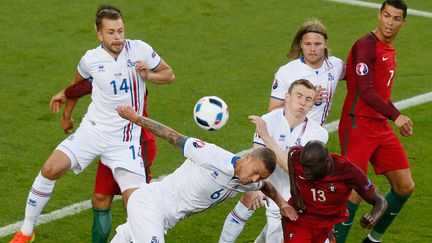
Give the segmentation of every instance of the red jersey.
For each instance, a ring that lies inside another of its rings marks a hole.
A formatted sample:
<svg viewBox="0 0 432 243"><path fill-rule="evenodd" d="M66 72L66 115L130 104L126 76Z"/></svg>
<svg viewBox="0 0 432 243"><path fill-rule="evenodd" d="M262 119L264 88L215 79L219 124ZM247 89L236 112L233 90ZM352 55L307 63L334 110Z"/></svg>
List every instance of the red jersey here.
<svg viewBox="0 0 432 243"><path fill-rule="evenodd" d="M347 209L347 202L353 188L361 197L366 198L371 197L377 188L370 181L363 171L349 161L346 157L334 154L331 154L334 166L332 172L323 179L318 181L306 181L300 161L301 147L293 148L292 158L297 182L300 194L306 206L306 213L300 216L311 228L323 228L330 227L345 220L349 215ZM294 203L291 197L288 203L292 206Z"/></svg>
<svg viewBox="0 0 432 243"><path fill-rule="evenodd" d="M342 117L347 116L360 116L383 120L389 119L394 120L401 114L392 103L390 99L391 95L391 91L396 70L396 64L395 51L393 47L382 42L371 32L356 42L350 50L346 64L347 95L344 104L342 112Z"/></svg>

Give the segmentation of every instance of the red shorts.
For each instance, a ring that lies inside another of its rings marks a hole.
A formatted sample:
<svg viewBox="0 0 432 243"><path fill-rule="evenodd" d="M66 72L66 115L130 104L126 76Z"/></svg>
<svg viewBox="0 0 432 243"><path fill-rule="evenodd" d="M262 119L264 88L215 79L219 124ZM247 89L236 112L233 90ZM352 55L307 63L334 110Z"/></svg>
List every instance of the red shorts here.
<svg viewBox="0 0 432 243"><path fill-rule="evenodd" d="M400 141L387 121L361 117L356 117L352 120L351 117L341 118L339 126L339 137L342 154L346 156L355 164L363 170L367 175L367 169L368 161L370 161L374 169L376 174L382 174L386 172L391 171L409 168L410 166L407 156Z"/></svg>
<svg viewBox="0 0 432 243"><path fill-rule="evenodd" d="M284 243L322 243L326 241L329 237L331 233L333 226L328 227L324 228L319 228L311 227L306 221L302 220L301 215L296 221L292 221L286 218L282 218L282 226L284 237Z"/></svg>
<svg viewBox="0 0 432 243"><path fill-rule="evenodd" d="M122 195L119 187L113 176L112 172L109 167L106 166L99 161L96 175L95 184L95 188L94 192L99 194L106 195ZM150 168L155 158L157 150L156 145L156 140L151 140L146 142L141 143L142 149L141 153L143 157L144 164L149 164L146 167L147 182L150 182L151 178Z"/></svg>

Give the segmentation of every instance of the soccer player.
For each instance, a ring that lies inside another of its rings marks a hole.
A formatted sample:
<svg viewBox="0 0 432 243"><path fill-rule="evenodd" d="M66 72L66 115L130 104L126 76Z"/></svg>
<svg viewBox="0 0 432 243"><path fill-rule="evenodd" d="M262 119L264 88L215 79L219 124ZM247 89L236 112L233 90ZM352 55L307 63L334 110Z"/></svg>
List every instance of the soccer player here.
<svg viewBox="0 0 432 243"><path fill-rule="evenodd" d="M95 185L95 189L91 200L93 209L92 242L97 242L102 243L107 241L111 231L112 219L111 205L114 195L121 195L120 189L112 174L111 170L99 160L96 174ZM50 109L54 112L60 111L60 107L69 99L78 99L88 94L91 94L92 88L91 81L84 80L76 84L71 85L52 97L50 104ZM148 184L151 180L151 174L150 167L156 155L156 143L154 135L147 130L143 128L141 134L141 138L140 142L141 146L141 153L146 174L146 177ZM74 126L74 123L72 117L73 105L64 110L60 123L65 133L70 133ZM144 108L143 115L147 118L147 102L148 92L146 89L146 94L144 97Z"/></svg>
<svg viewBox="0 0 432 243"><path fill-rule="evenodd" d="M283 218L284 240L285 243L320 243L327 240L335 223L342 221L348 217L346 203L353 188L364 199L373 206L370 212L364 215L360 222L361 226L365 228L370 229L383 214L386 209L387 204L385 200L361 169L354 165L345 157L334 154L329 154L325 144L319 141L310 141L304 147L292 147L289 152L288 159L288 164L290 176L292 196L288 203L298 210L299 214L298 218L294 220L287 218Z"/></svg>
<svg viewBox="0 0 432 243"><path fill-rule="evenodd" d="M280 208L282 215L293 219L297 217L295 210L291 207L287 203L266 178L274 171L276 165L274 152L267 148L260 148L241 158L213 144L207 143L195 138L189 138L164 125L145 117L141 117L129 106L119 106L117 109L120 116L147 129L157 136L166 140L177 148L181 149L186 159L184 163L171 174L159 181L148 184L144 184L132 194L127 205L128 213L127 222L116 229L117 233L111 242L156 242L163 243L165 230L171 228L180 220L192 214L200 212L241 192L248 190L260 190L275 201Z"/></svg>
<svg viewBox="0 0 432 243"><path fill-rule="evenodd" d="M388 208L384 216L375 226L370 233L363 242L380 242L382 236L393 220L400 211L414 190L414 184L411 174L409 161L401 143L393 131L387 120L392 120L399 129L401 135L407 137L412 135L413 124L410 118L401 114L391 101L391 94L396 68L395 50L392 44L401 28L406 22L407 6L402 0L388 0L383 3L378 15L378 27L357 41L350 50L347 61L347 92L341 116L339 128L339 137L342 154L346 156L367 174L368 162L369 160L377 175L385 174L391 188L385 197L388 203ZM348 203L348 208L351 216L343 223L336 226L336 232L337 242L345 242L349 230L361 199L354 191Z"/></svg>
<svg viewBox="0 0 432 243"><path fill-rule="evenodd" d="M301 79L309 80L317 89L317 94L311 110L307 115L308 119L323 125L328 116L337 85L339 80L343 79L345 74L344 65L342 60L333 56L329 56L329 51L327 45L328 34L325 27L318 19L312 19L304 23L298 30L292 42L291 48L288 54L288 58L295 59L278 69L272 87L268 110L271 111L276 108L283 107L285 103L285 96L289 88L294 81ZM234 242L242 230L248 218L255 212L247 208L253 198L255 194L246 192L242 196L240 200L232 211L228 214L222 230L219 242ZM282 229L280 223L280 216L277 208L271 207L267 207L266 213L267 219L267 223L256 242L281 242L282 238ZM286 200L290 197L289 192L289 179L287 173L278 168L276 171L280 171L279 176L272 176L269 178L274 185L285 185L286 190L279 189ZM320 139L318 136L311 139Z"/></svg>
<svg viewBox="0 0 432 243"><path fill-rule="evenodd" d="M34 226L39 215L51 196L56 180L69 170L79 173L87 167L97 156L101 156L101 160L110 168L121 190L125 204L131 192L146 180L142 158L139 154L141 129L137 128L134 124L119 117L115 109L120 104L131 104L134 110L142 114L144 106L145 80L156 82L174 80L174 75L171 69L149 45L141 41L125 39L124 32L123 16L118 8L108 5L101 5L97 11L96 16L96 31L100 44L94 49L87 51L80 61L72 83L77 83L85 79L93 81L92 101L85 116L76 132L59 144L45 163L33 184L28 196L24 221L19 232L13 237L12 242L31 242L34 238Z"/></svg>

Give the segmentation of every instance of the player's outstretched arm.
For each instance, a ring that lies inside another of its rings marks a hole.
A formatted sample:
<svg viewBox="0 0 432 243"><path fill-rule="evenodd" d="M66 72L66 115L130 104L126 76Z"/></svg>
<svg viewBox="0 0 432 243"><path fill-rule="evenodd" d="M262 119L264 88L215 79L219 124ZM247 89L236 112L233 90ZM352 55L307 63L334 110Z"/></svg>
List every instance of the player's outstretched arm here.
<svg viewBox="0 0 432 243"><path fill-rule="evenodd" d="M279 147L268 133L265 121L260 117L258 116L252 115L248 117L250 121L254 123L256 126L256 131L257 133L264 142L266 146L270 149L276 154L277 162L285 171L288 171L288 167L286 162L287 160L287 153L286 153Z"/></svg>
<svg viewBox="0 0 432 243"><path fill-rule="evenodd" d="M361 218L360 223L363 228L370 229L376 224L383 215L387 208L387 203L385 199L380 193L377 188L372 195L368 197L363 199L370 204L374 206L373 207L370 212L370 213L366 214Z"/></svg>
<svg viewBox="0 0 432 243"><path fill-rule="evenodd" d="M288 151L288 155L287 164L289 169L288 173L289 173L290 186L290 190L291 196L294 201L295 207L299 213L300 214L302 214L306 212L306 206L300 194L296 178L296 176L293 163L291 156L292 156L293 151L291 148L289 152Z"/></svg>
<svg viewBox="0 0 432 243"><path fill-rule="evenodd" d="M271 182L266 179L262 181L263 185L261 189L260 189L263 193L274 201L278 206L280 210L281 215L285 217L287 217L294 221L297 220L298 216L296 210L286 202L283 198L274 187L271 183Z"/></svg>
<svg viewBox="0 0 432 243"><path fill-rule="evenodd" d="M121 117L130 121L148 130L155 135L166 140L171 143L174 147L182 149L187 137L179 133L171 128L149 118L139 116L131 106L118 106L116 110Z"/></svg>

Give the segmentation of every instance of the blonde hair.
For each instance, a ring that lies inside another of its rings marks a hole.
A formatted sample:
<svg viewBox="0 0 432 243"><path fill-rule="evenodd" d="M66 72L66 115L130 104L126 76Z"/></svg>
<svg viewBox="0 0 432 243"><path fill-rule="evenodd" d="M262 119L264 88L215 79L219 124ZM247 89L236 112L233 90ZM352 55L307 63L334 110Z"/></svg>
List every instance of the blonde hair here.
<svg viewBox="0 0 432 243"><path fill-rule="evenodd" d="M298 58L303 55L301 48L300 43L304 34L312 32L317 33L321 35L327 40L328 36L327 35L327 31L325 27L318 19L314 18L312 19L307 21L303 23L303 24L298 30L295 36L291 45L291 48L288 54L288 58L293 59ZM329 54L329 51L327 47L325 50L325 58L328 58Z"/></svg>

